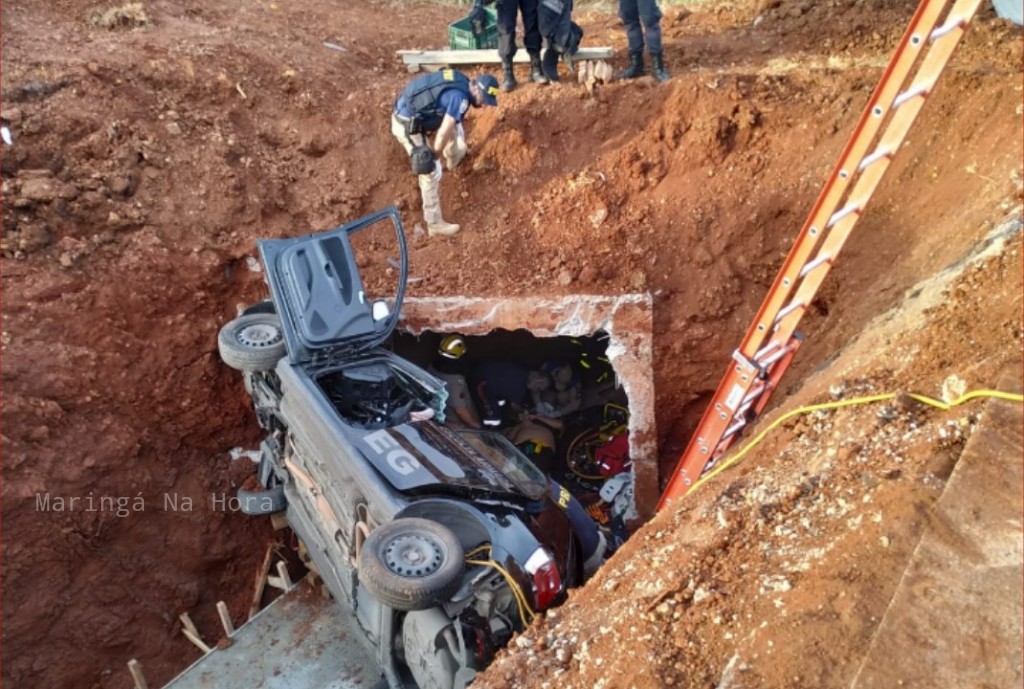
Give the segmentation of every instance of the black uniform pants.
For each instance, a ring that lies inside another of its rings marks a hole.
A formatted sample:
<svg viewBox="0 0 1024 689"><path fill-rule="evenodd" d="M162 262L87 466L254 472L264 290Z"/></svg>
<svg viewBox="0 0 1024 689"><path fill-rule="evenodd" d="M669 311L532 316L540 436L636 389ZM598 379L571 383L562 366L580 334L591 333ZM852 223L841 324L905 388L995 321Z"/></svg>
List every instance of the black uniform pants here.
<svg viewBox="0 0 1024 689"><path fill-rule="evenodd" d="M549 46L561 53L570 52L571 28L571 14L573 7L572 0L539 0L538 16L540 34Z"/></svg>
<svg viewBox="0 0 1024 689"><path fill-rule="evenodd" d="M528 53L535 55L539 54L541 47L541 39L538 23L538 0L497 0L497 25L499 36L498 54L503 61L511 61L515 54L517 49L515 41L517 18L517 11L522 13L524 29L524 44Z"/></svg>
<svg viewBox="0 0 1024 689"><path fill-rule="evenodd" d="M628 48L629 53L639 53L643 51L645 42L649 53L658 54L662 53L662 41L660 25L660 20L663 16L656 0L619 0L619 15L625 26L627 36Z"/></svg>

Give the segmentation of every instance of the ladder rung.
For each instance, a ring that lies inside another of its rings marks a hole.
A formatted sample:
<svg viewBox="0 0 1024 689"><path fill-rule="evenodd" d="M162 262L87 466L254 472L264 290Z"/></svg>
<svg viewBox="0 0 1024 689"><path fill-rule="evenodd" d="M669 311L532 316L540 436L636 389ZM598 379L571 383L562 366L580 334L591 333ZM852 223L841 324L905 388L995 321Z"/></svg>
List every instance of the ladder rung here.
<svg viewBox="0 0 1024 689"><path fill-rule="evenodd" d="M735 434L745 426L747 422L739 418L736 422L725 431L722 437L723 442Z"/></svg>
<svg viewBox="0 0 1024 689"><path fill-rule="evenodd" d="M863 172L868 167L879 160L887 158L891 158L893 151L890 149L887 148L883 149L879 149L864 158L858 167L858 172Z"/></svg>
<svg viewBox="0 0 1024 689"><path fill-rule="evenodd" d="M832 227L841 220L847 216L854 213L858 213L862 210L860 204L855 203L851 203L841 210L832 215L827 225L828 229Z"/></svg>
<svg viewBox="0 0 1024 689"><path fill-rule="evenodd" d="M825 254L806 264L800 273L800 277L802 278L821 265L827 263L831 263L831 256Z"/></svg>
<svg viewBox="0 0 1024 689"><path fill-rule="evenodd" d="M741 405L741 408L747 406L752 402L759 398L767 389L767 386L763 384L751 391L744 399Z"/></svg>
<svg viewBox="0 0 1024 689"><path fill-rule="evenodd" d="M770 343L757 352L756 352L753 358L756 363L765 355L770 352L774 349L780 346L780 343L776 341L771 341Z"/></svg>
<svg viewBox="0 0 1024 689"><path fill-rule="evenodd" d="M737 410L735 418L742 418L746 419L750 418L747 415L752 406L756 403L756 399L744 403L741 407Z"/></svg>
<svg viewBox="0 0 1024 689"><path fill-rule="evenodd" d="M898 108L905 103L919 96L927 96L932 85L919 85L901 93L893 100L893 109Z"/></svg>
<svg viewBox="0 0 1024 689"><path fill-rule="evenodd" d="M776 324L778 323L788 315L798 309L805 307L805 303L802 301L791 303L791 304L780 310L774 322ZM759 364L763 366L765 362L759 362Z"/></svg>
<svg viewBox="0 0 1024 689"><path fill-rule="evenodd" d="M968 21L965 17L959 17L954 19L950 19L947 23L937 28L930 34L929 38L933 42L959 28L967 25Z"/></svg>
<svg viewBox="0 0 1024 689"><path fill-rule="evenodd" d="M780 350L764 360L761 365L764 367L770 366L790 353L792 349L791 347L785 347Z"/></svg>

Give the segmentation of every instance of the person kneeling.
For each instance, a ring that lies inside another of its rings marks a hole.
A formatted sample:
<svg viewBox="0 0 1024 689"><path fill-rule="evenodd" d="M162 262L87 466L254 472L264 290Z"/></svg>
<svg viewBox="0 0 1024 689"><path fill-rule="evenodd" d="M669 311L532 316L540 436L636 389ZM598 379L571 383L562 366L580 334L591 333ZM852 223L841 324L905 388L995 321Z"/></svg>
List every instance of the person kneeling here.
<svg viewBox="0 0 1024 689"><path fill-rule="evenodd" d="M498 81L494 76L487 74L479 75L472 80L463 73L448 69L418 77L408 84L396 101L392 116L392 133L410 157L413 171L417 176L421 193L424 218L430 236L438 235L447 236L459 233L460 226L445 220L441 210L439 187L443 172L440 161L435 158L438 153L444 157L450 172L460 163L467 151L462 122L470 107L497 106ZM431 150L427 137L436 132Z"/></svg>

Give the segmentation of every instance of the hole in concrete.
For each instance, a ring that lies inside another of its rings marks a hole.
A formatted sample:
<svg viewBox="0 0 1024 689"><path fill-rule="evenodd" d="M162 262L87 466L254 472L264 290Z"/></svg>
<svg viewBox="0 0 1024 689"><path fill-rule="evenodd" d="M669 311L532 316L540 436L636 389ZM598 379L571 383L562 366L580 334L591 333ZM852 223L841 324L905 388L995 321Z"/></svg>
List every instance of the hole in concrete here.
<svg viewBox="0 0 1024 689"><path fill-rule="evenodd" d="M570 362L581 378L582 388L580 408L567 415L553 477L562 479L580 494L600 488L599 481L583 467L576 472L566 465L565 456L573 439L587 429L614 428L619 414L628 432L628 454L631 459L635 510L642 517L650 515L656 504L658 491L654 395L651 366L651 312L649 295L637 294L617 296L578 295L544 300L453 297L408 299L403 306L402 334L396 336L395 345L399 352L425 366L431 364L443 335L455 333L467 339L467 358L474 363L494 359L512 360L528 368L538 368L547 361L560 360ZM582 438L576 447L594 452L596 438ZM594 368L586 372L580 363L583 358L593 361ZM612 380L599 381L604 366ZM628 412L607 408L609 403Z"/></svg>

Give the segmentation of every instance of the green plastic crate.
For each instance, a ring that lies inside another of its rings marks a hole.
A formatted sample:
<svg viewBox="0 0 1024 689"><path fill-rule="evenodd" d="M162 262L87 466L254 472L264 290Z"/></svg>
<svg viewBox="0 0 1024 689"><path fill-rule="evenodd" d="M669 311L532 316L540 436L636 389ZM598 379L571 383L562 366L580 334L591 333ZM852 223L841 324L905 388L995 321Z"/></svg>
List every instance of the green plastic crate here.
<svg viewBox="0 0 1024 689"><path fill-rule="evenodd" d="M489 49L498 47L498 36L496 11L489 7L485 7L485 29L479 38L473 35L468 16L449 25L449 44L451 49Z"/></svg>

